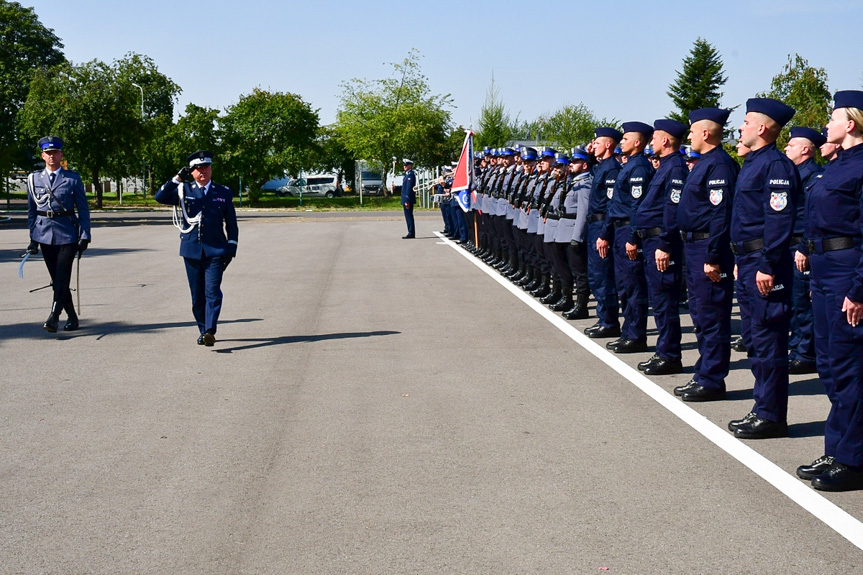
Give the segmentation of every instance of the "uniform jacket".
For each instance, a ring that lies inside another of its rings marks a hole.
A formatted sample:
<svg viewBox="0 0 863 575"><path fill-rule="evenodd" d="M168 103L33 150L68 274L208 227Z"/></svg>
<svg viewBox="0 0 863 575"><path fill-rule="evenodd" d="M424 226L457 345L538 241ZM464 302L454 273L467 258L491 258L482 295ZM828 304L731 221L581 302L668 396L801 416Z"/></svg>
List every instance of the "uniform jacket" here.
<svg viewBox="0 0 863 575"><path fill-rule="evenodd" d="M416 181L416 176L414 171L412 169L405 172L401 189L401 203L404 204L408 203L412 204L416 203L416 195L415 191Z"/></svg>
<svg viewBox="0 0 863 575"><path fill-rule="evenodd" d="M584 243L586 239L588 206L593 179L589 171L568 179L568 189L561 208L561 218L555 238L556 242L568 243L573 240Z"/></svg>
<svg viewBox="0 0 863 575"><path fill-rule="evenodd" d="M613 195L608 204L606 224L606 230L602 237L608 241L613 237L612 224L612 219L630 219L629 228L621 228L617 233L628 233L627 242L634 245L639 245L640 241L635 229L635 217L636 211L649 186L654 173L653 167L643 153L632 154L618 174L613 189Z"/></svg>
<svg viewBox="0 0 863 575"><path fill-rule="evenodd" d="M797 201L797 214L794 227L794 236L802 236L804 232L805 204L805 198L819 176L823 172L823 168L816 163L814 159L810 158L797 166L798 171L801 183L801 192Z"/></svg>
<svg viewBox="0 0 863 575"><path fill-rule="evenodd" d="M196 183L186 183L184 198L186 212L191 218L202 212L200 225L188 232L180 234L180 255L186 258L199 259L226 255L229 251L228 244L238 244L238 225L231 190L225 186L211 182L206 197ZM155 194L156 201L165 204L179 206L178 184L172 180L165 183Z"/></svg>
<svg viewBox="0 0 863 575"><path fill-rule="evenodd" d="M57 172L52 189L47 170L35 172L28 178L28 224L31 239L39 243L57 245L76 243L81 239L91 240L90 215L83 183L78 173L60 168ZM66 212L76 211L78 215L51 217L37 214L41 211Z"/></svg>
<svg viewBox="0 0 863 575"><path fill-rule="evenodd" d="M612 157L603 160L596 164L593 173L593 179L589 205L589 215L606 214L608 203L613 194L613 191L617 176L621 168L620 163Z"/></svg>
<svg viewBox="0 0 863 575"><path fill-rule="evenodd" d="M659 249L666 253L672 253L672 246L680 246L680 237L677 222L677 210L685 180L689 172L682 154L674 152L660 158L660 166L653 177L645 195L637 210L635 220L635 226L637 230L651 229L657 227L663 228L659 238Z"/></svg>

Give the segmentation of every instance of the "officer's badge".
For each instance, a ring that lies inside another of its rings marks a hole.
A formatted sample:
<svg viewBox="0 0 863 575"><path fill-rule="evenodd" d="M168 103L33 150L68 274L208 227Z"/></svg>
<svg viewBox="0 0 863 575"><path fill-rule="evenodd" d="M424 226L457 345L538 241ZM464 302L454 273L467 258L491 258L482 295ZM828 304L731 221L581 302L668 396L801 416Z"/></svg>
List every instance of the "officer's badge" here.
<svg viewBox="0 0 863 575"><path fill-rule="evenodd" d="M770 204L771 208L778 212L783 210L788 204L788 196L787 192L771 192Z"/></svg>
<svg viewBox="0 0 863 575"><path fill-rule="evenodd" d="M613 197L613 189L614 188L610 187L608 188L607 189L607 198L610 199Z"/></svg>
<svg viewBox="0 0 863 575"><path fill-rule="evenodd" d="M722 202L723 198L723 189L715 189L710 191L709 200L714 206L718 206Z"/></svg>
<svg viewBox="0 0 863 575"><path fill-rule="evenodd" d="M642 193L642 186L633 186L631 189L631 194L633 198L637 199L641 197Z"/></svg>
<svg viewBox="0 0 863 575"><path fill-rule="evenodd" d="M671 193L670 198L672 202L672 203L677 204L679 203L681 196L681 191L676 189L674 189Z"/></svg>

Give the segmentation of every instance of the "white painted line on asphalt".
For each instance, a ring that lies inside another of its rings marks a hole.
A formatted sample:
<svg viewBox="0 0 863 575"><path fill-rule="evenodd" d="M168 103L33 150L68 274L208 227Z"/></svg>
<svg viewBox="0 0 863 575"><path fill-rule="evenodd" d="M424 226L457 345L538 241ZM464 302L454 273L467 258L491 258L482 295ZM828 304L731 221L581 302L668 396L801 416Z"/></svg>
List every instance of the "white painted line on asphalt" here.
<svg viewBox="0 0 863 575"><path fill-rule="evenodd" d="M790 474L656 384L577 329L561 316L550 310L502 276L495 270L438 232L434 232L439 237L532 309L589 352L710 441L744 465L796 503L863 551L863 523L817 492L807 483Z"/></svg>

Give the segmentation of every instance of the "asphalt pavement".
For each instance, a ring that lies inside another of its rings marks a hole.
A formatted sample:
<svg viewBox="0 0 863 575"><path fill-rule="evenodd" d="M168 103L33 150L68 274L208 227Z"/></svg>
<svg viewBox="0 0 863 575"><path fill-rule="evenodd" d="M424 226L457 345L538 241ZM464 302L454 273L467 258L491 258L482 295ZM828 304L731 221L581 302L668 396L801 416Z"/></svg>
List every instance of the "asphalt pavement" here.
<svg viewBox="0 0 863 575"><path fill-rule="evenodd" d="M820 495L793 476L795 467L823 454L822 432L829 405L816 376L792 376L789 438L743 442L723 430L728 420L746 415L752 404L752 377L744 354L733 354L728 401L684 406L670 391L689 379L696 354L691 329L685 328L684 374L647 379L633 367L651 353L617 357L578 333L593 321L567 322L537 306L460 248L438 237L439 214L419 213L417 240L402 240L404 221L398 212L331 214L241 211L239 255L225 273L223 315L214 348L198 346L177 236L165 210L94 217L93 243L80 264L81 331L49 335L40 328L51 306L42 258L30 258L18 279L19 255L29 240L20 216L0 226L0 482L0 574L70 573L295 574L522 574L863 573L863 492Z"/></svg>

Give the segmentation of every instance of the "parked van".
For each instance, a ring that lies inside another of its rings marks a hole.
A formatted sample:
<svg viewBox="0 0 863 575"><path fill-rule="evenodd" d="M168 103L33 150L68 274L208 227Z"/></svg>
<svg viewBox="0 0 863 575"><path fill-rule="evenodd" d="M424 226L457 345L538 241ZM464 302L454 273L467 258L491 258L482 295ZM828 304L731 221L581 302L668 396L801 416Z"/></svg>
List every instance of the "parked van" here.
<svg viewBox="0 0 863 575"><path fill-rule="evenodd" d="M292 196L300 196L300 192L304 196L324 196L330 198L342 195L342 191L336 174L310 174L300 178L293 178L280 190L284 193L290 194Z"/></svg>

